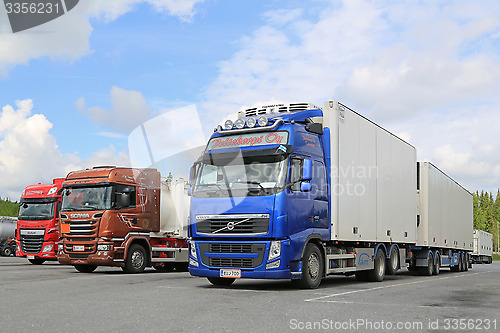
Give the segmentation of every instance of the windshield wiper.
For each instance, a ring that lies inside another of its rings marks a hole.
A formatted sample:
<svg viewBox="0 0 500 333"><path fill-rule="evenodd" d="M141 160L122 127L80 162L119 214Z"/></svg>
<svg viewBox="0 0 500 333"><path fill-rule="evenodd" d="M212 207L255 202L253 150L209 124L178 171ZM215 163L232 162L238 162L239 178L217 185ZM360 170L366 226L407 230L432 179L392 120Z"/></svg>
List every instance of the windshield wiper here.
<svg viewBox="0 0 500 333"><path fill-rule="evenodd" d="M92 206L86 206L82 205L80 206L66 207L60 210L65 211L71 211L88 210L98 210L98 207Z"/></svg>
<svg viewBox="0 0 500 333"><path fill-rule="evenodd" d="M197 187L201 187L201 186L205 187L210 186L215 186L220 190L222 190L222 187L218 184L199 184L195 186ZM207 191L209 191L208 189Z"/></svg>
<svg viewBox="0 0 500 333"><path fill-rule="evenodd" d="M234 181L231 183L236 183L251 184L258 185L266 194L270 194L269 193L261 184L261 183L255 180L249 180L243 181L237 180L239 181Z"/></svg>

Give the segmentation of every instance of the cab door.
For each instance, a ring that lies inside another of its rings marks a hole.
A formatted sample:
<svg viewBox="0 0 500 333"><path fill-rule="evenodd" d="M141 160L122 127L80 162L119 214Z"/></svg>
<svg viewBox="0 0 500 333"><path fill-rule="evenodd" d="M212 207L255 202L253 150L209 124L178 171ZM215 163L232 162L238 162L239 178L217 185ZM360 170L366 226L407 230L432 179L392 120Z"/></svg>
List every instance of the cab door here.
<svg viewBox="0 0 500 333"><path fill-rule="evenodd" d="M305 231L305 230L314 228L314 201L311 196L309 191L301 191L301 181L303 178L303 171L304 161L311 158L298 155L292 155L290 159L289 188L286 190L288 198L288 223L289 235L293 235Z"/></svg>

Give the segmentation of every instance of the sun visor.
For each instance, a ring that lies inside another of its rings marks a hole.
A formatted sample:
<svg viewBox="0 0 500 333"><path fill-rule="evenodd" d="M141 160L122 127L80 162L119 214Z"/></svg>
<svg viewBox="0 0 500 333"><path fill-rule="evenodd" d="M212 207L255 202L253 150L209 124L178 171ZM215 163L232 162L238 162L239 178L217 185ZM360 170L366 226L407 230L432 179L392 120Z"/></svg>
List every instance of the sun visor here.
<svg viewBox="0 0 500 333"><path fill-rule="evenodd" d="M211 163L215 160L228 160L233 159L239 156L244 157L255 157L259 156L280 157L280 156L285 157L293 153L294 149L292 145L274 145L273 147L261 149L235 149L213 152L208 152L203 155L202 159L204 163Z"/></svg>

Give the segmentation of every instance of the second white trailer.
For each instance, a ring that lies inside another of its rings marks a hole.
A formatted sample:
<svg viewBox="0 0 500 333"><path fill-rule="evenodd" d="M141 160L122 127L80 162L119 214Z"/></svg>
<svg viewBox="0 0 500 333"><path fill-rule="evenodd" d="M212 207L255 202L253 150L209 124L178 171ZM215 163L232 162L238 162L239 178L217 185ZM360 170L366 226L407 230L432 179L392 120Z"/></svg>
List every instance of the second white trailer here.
<svg viewBox="0 0 500 333"><path fill-rule="evenodd" d="M474 229L473 241L472 263L484 263L489 264L492 262L493 240L493 235L485 231Z"/></svg>
<svg viewBox="0 0 500 333"><path fill-rule="evenodd" d="M429 162L418 162L417 167L418 189L417 187L418 199L417 232L417 242L412 251L414 255L409 266L421 267L425 270L432 260L436 267L433 273L437 274L440 266L451 266L453 270L468 270L469 252L472 251L473 243L472 235L473 231L473 195L435 166Z"/></svg>

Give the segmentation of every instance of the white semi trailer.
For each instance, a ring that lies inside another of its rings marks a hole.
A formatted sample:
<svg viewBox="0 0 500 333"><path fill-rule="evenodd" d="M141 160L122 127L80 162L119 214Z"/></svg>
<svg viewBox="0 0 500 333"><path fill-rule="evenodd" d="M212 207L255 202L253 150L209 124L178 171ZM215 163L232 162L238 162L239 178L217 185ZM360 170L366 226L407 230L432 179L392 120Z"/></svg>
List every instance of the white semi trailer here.
<svg viewBox="0 0 500 333"><path fill-rule="evenodd" d="M485 231L475 229L473 235L473 251L471 255L472 263L491 264L492 260L493 240L493 235Z"/></svg>

